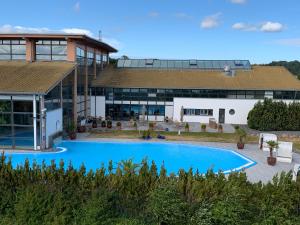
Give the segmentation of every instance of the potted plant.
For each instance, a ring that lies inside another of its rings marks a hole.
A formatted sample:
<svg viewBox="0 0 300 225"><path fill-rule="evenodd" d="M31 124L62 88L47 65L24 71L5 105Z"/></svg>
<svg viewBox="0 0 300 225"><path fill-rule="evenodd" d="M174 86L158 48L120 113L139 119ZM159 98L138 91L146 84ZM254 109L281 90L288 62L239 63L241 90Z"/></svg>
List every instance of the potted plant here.
<svg viewBox="0 0 300 225"><path fill-rule="evenodd" d="M107 122L107 128L110 128L108 129L112 128L112 122L113 121L109 120Z"/></svg>
<svg viewBox="0 0 300 225"><path fill-rule="evenodd" d="M220 123L218 126L218 132L222 133L223 131L223 127Z"/></svg>
<svg viewBox="0 0 300 225"><path fill-rule="evenodd" d="M246 136L247 135L244 129L238 128L236 128L237 141L237 148L240 149L244 149Z"/></svg>
<svg viewBox="0 0 300 225"><path fill-rule="evenodd" d="M76 138L76 126L74 122L73 122L69 123L69 124L67 129L69 137L71 140L75 140Z"/></svg>
<svg viewBox="0 0 300 225"><path fill-rule="evenodd" d="M101 123L101 127L104 128L106 127L106 121L104 119Z"/></svg>
<svg viewBox="0 0 300 225"><path fill-rule="evenodd" d="M137 129L137 123L138 122L134 121L133 126L135 129L136 131Z"/></svg>
<svg viewBox="0 0 300 225"><path fill-rule="evenodd" d="M79 133L84 133L86 131L86 127L83 125L78 126L78 129L77 129Z"/></svg>
<svg viewBox="0 0 300 225"><path fill-rule="evenodd" d="M155 124L153 122L149 122L149 130L152 130L153 132Z"/></svg>
<svg viewBox="0 0 300 225"><path fill-rule="evenodd" d="M142 137L144 140L148 140L151 139L151 131L149 130L144 130L142 136Z"/></svg>
<svg viewBox="0 0 300 225"><path fill-rule="evenodd" d="M122 125L120 121L118 121L117 124L116 124L118 129L121 130L121 127Z"/></svg>
<svg viewBox="0 0 300 225"><path fill-rule="evenodd" d="M185 125L185 131L188 132L189 132L189 124L187 122Z"/></svg>
<svg viewBox="0 0 300 225"><path fill-rule="evenodd" d="M97 121L98 120L94 119L92 121L92 128L97 128Z"/></svg>
<svg viewBox="0 0 300 225"><path fill-rule="evenodd" d="M202 132L206 132L206 124L202 124L201 126L201 130Z"/></svg>
<svg viewBox="0 0 300 225"><path fill-rule="evenodd" d="M274 166L276 163L276 157L273 156L273 150L276 148L278 148L278 142L271 140L272 141L268 141L267 143L269 147L270 151L270 155L267 159L267 163L272 166Z"/></svg>

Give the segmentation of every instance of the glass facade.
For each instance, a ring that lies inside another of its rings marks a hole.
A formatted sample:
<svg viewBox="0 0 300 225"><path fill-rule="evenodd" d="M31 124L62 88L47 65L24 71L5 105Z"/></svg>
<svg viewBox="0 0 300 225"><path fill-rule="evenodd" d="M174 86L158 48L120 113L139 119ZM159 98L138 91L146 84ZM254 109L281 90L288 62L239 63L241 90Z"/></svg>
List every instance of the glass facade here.
<svg viewBox="0 0 300 225"><path fill-rule="evenodd" d="M67 41L63 40L38 40L36 43L36 60L47 61L63 61L67 60Z"/></svg>
<svg viewBox="0 0 300 225"><path fill-rule="evenodd" d="M185 108L184 111L184 115L195 116L213 116L213 110L211 109L191 109Z"/></svg>
<svg viewBox="0 0 300 225"><path fill-rule="evenodd" d="M77 113L79 118L84 118L85 114L85 86L86 62L86 57L85 50L81 48L77 47L76 50L76 58L78 63L77 76Z"/></svg>
<svg viewBox="0 0 300 225"><path fill-rule="evenodd" d="M26 58L26 41L24 40L0 40L0 60L25 60Z"/></svg>
<svg viewBox="0 0 300 225"><path fill-rule="evenodd" d="M15 148L20 147L29 148L33 148L34 142L33 119L33 101L15 100L11 99L9 100L0 100L0 146L4 148ZM37 112L37 127L39 128L39 114ZM39 130L37 128L37 136L39 141ZM37 101L37 109L39 108L39 104Z"/></svg>
<svg viewBox="0 0 300 225"><path fill-rule="evenodd" d="M150 116L165 116L165 106L163 105L146 105L126 104L106 104L106 116L110 117L114 120L125 120L136 119L138 120L140 116L145 115L145 119L147 120L149 115Z"/></svg>

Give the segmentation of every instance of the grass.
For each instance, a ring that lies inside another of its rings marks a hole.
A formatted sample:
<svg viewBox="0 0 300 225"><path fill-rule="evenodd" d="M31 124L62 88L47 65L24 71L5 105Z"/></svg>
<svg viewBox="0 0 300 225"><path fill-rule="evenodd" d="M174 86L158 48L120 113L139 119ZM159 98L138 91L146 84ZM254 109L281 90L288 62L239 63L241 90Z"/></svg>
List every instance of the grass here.
<svg viewBox="0 0 300 225"><path fill-rule="evenodd" d="M165 132L163 131L158 133L165 136L167 140L176 141L188 141L211 142L235 143L236 143L237 139L236 135L235 134L223 133L219 133L197 132L181 132L181 136L180 134L179 136L177 132ZM130 131L126 130L108 130L110 131L100 132L92 132L89 137L92 138L117 138L136 139L141 137L142 133L143 132L139 133L139 131L131 130ZM252 136L248 136L247 139L247 143L257 143L258 141L258 137ZM152 135L152 136L156 136L158 132L154 131L153 130Z"/></svg>

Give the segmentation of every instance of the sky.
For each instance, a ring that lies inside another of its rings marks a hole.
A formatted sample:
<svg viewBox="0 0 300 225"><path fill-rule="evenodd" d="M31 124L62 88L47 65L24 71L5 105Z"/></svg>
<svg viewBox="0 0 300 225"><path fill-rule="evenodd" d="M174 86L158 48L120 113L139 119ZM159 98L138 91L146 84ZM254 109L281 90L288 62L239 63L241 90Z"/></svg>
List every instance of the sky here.
<svg viewBox="0 0 300 225"><path fill-rule="evenodd" d="M98 38L100 29L102 39L120 51L112 56L117 57L126 55L132 58L190 59L248 59L253 63L267 63L280 60L300 60L300 0L294 0L104 0L45 0L41 1L33 0L21 1L11 0L1 2L0 27L0 32L21 32L44 33L50 32L83 33Z"/></svg>

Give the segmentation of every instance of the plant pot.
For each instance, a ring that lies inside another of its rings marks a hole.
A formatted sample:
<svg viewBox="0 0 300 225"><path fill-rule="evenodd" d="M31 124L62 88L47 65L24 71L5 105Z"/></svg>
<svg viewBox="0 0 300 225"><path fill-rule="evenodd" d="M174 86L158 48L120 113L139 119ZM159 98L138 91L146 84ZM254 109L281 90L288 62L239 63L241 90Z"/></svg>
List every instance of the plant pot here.
<svg viewBox="0 0 300 225"><path fill-rule="evenodd" d="M276 163L276 158L274 157L267 157L267 161L268 165L274 166Z"/></svg>
<svg viewBox="0 0 300 225"><path fill-rule="evenodd" d="M80 133L84 133L86 131L86 127L84 126L79 126L78 129L79 134Z"/></svg>
<svg viewBox="0 0 300 225"><path fill-rule="evenodd" d="M244 149L245 144L243 143L237 143L237 148L240 149Z"/></svg>
<svg viewBox="0 0 300 225"><path fill-rule="evenodd" d="M76 133L77 132L73 132L69 134L69 138L72 140L75 140L77 136Z"/></svg>
<svg viewBox="0 0 300 225"><path fill-rule="evenodd" d="M92 123L92 128L97 128L97 123L95 122Z"/></svg>

